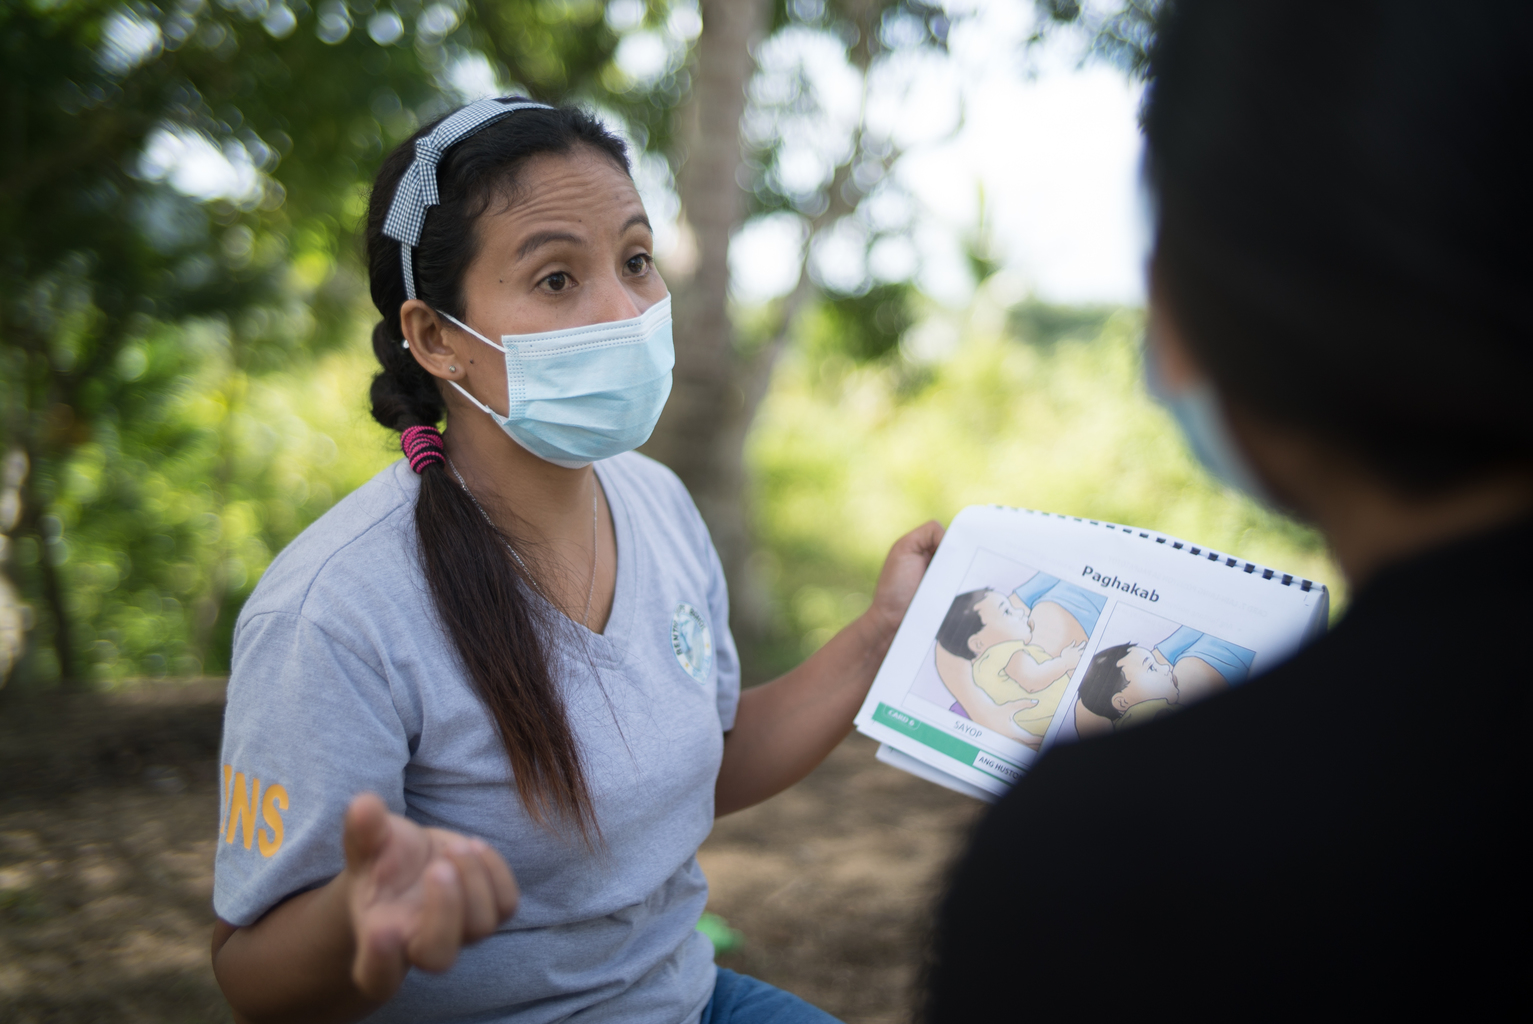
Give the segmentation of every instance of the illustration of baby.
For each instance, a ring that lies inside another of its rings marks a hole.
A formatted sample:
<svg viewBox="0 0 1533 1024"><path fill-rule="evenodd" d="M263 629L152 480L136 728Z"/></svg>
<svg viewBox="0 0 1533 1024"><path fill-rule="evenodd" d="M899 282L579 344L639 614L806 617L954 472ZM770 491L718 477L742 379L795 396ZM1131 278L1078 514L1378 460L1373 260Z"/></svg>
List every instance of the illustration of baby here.
<svg viewBox="0 0 1533 1024"><path fill-rule="evenodd" d="M1037 750L1067 686L1070 675L1078 664L1089 632L1095 625L1106 600L1040 572L1009 596L992 589L970 591L956 596L937 635L936 666L940 678L956 699L954 711Z"/></svg>
<svg viewBox="0 0 1533 1024"><path fill-rule="evenodd" d="M1075 718L1077 730L1081 737L1146 724L1247 679L1254 656L1253 652L1182 625L1170 637L1150 648L1130 642L1102 649L1091 659L1080 686Z"/></svg>

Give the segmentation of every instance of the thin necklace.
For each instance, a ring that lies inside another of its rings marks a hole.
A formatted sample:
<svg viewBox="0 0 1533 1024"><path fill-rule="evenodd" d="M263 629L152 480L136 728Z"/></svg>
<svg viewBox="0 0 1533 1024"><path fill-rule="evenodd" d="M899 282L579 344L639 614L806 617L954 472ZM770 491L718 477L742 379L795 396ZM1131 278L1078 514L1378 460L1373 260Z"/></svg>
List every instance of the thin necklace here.
<svg viewBox="0 0 1533 1024"><path fill-rule="evenodd" d="M597 566L598 504L593 471L593 549L592 566L582 625L589 629L589 617L594 594ZM477 499L450 457L448 463L460 485L486 522L494 530L498 531L493 522ZM541 594L542 590L525 562L508 541L503 541L511 555L533 588Z"/></svg>
<svg viewBox="0 0 1533 1024"><path fill-rule="evenodd" d="M593 529L592 566L582 625L589 629L589 617L594 594L598 555L598 511L595 474L593 469L592 473L593 517Z"/></svg>

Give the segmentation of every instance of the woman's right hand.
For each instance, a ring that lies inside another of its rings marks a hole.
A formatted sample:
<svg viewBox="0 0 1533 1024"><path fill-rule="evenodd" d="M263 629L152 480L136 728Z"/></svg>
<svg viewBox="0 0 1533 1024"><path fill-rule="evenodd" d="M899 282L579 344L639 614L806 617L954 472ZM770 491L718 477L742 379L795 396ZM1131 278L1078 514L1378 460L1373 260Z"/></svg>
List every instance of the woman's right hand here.
<svg viewBox="0 0 1533 1024"><path fill-rule="evenodd" d="M461 947L487 937L516 911L519 895L513 875L503 858L484 842L441 829L426 828L390 811L378 796L367 792L353 799L343 824L346 865L343 873L355 949L352 976L357 987L372 1000L386 1000L398 990L411 966L438 973L451 967Z"/></svg>

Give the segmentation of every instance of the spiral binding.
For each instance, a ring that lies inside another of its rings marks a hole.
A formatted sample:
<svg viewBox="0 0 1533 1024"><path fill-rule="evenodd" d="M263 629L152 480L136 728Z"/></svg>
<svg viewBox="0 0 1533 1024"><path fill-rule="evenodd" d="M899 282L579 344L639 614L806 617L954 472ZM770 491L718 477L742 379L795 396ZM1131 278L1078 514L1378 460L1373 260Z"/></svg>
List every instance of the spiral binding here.
<svg viewBox="0 0 1533 1024"><path fill-rule="evenodd" d="M1156 544L1169 545L1173 550L1183 551L1202 560L1222 564L1226 567L1239 569L1248 575L1259 575L1263 580L1274 580L1284 586L1297 586L1302 592L1308 592L1317 586L1313 581L1280 573L1268 568L1170 537L1113 523L1002 505L991 505L994 509L1077 522L1154 540Z"/></svg>

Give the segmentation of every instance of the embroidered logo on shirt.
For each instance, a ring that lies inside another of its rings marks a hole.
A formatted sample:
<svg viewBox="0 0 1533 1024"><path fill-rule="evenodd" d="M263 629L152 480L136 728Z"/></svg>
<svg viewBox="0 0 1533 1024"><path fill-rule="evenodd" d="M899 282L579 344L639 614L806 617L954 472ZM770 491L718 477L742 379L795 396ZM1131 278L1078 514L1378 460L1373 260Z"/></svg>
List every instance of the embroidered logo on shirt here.
<svg viewBox="0 0 1533 1024"><path fill-rule="evenodd" d="M706 683L713 666L713 649L711 631L706 620L698 610L690 604L683 602L678 604L673 614L671 625L671 643L678 662L683 670L697 683Z"/></svg>

